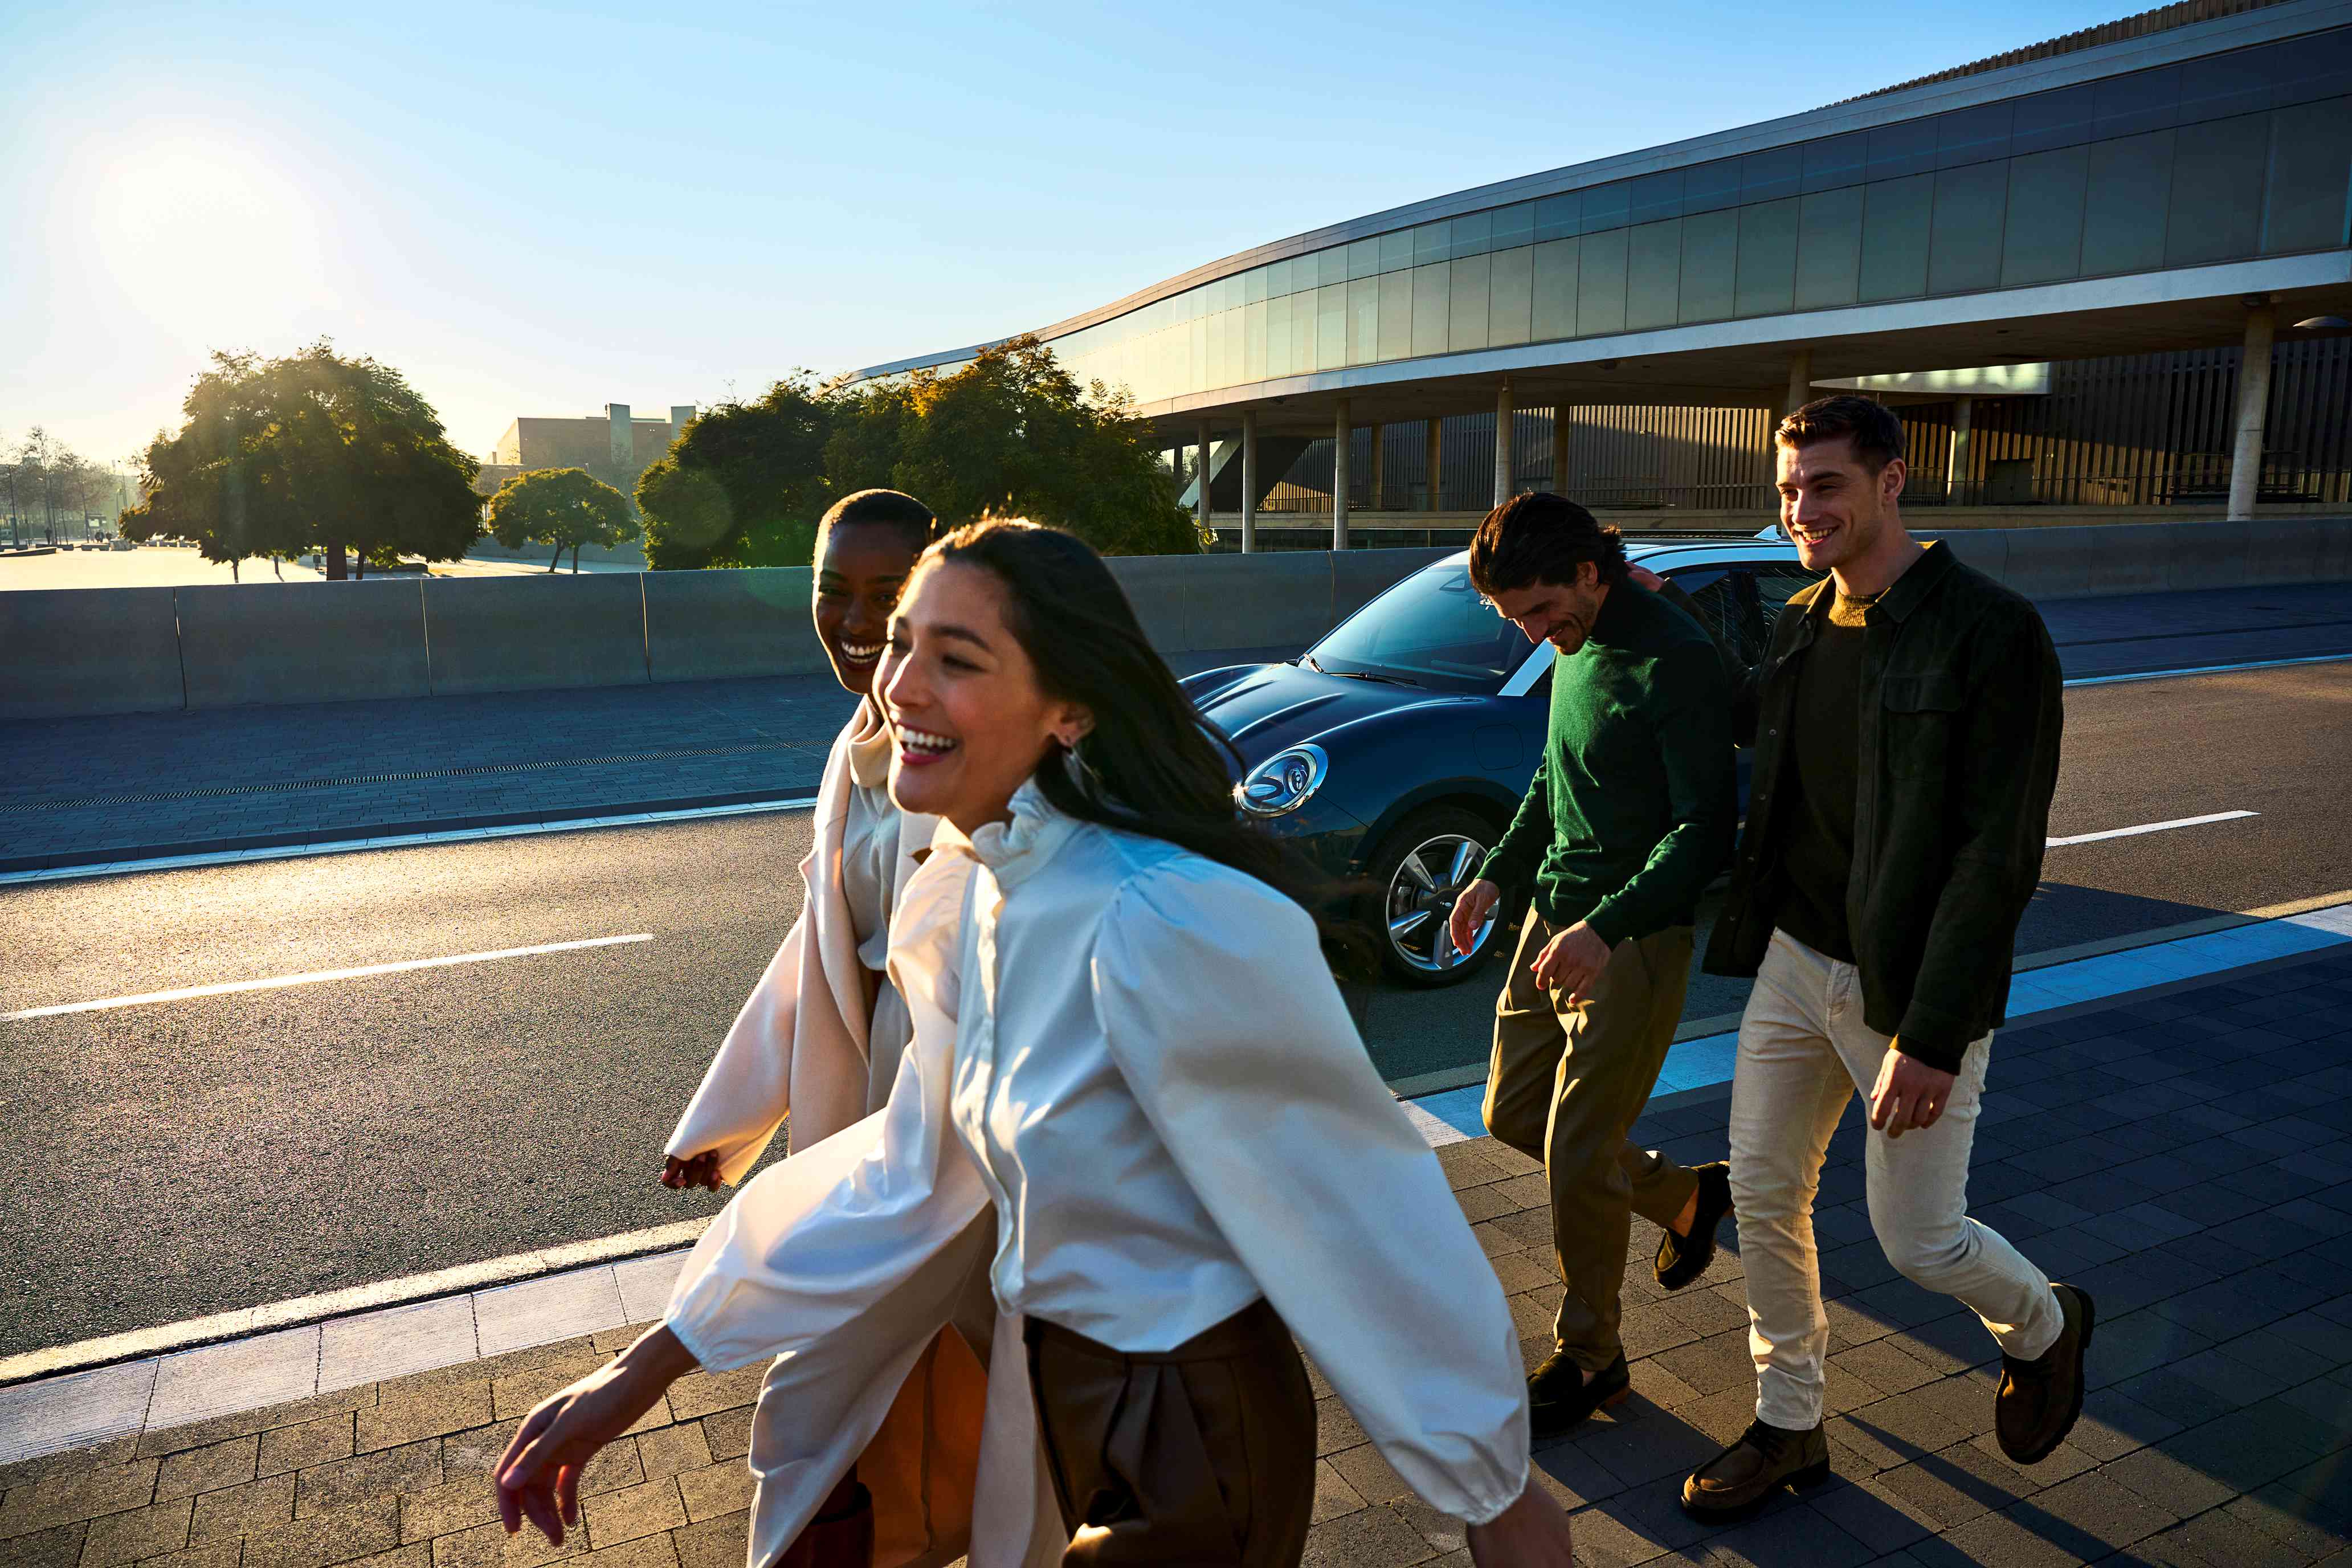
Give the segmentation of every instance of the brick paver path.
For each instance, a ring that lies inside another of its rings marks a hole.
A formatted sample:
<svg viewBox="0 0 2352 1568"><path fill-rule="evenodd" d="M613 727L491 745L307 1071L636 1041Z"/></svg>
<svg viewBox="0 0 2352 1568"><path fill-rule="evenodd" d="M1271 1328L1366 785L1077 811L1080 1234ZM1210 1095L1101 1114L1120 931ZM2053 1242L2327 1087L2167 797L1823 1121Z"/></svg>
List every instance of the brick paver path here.
<svg viewBox="0 0 2352 1568"><path fill-rule="evenodd" d="M1833 1338L1829 1388L1835 1480L1801 1500L1783 1497L1752 1522L1709 1532L1678 1512L1679 1478L1745 1427L1753 1396L1739 1261L1727 1250L1706 1280L1668 1297L1649 1282L1655 1233L1637 1222L1627 1274L1625 1327L1635 1398L1536 1456L1546 1483L1575 1510L1582 1562L1807 1565L2137 1562L2252 1568L2345 1557L2352 1542L2352 1273L2339 1245L2352 1226L2352 952L2006 1033L1997 1042L1970 1185L1975 1209L2050 1271L2094 1291L2100 1308L2086 1412L2068 1444L2030 1471L2008 1464L1990 1435L1997 1352L1971 1315L1895 1275L1871 1236L1864 1200L1858 1105L1834 1138L1816 1213ZM687 1379L584 1482L585 1527L561 1552L499 1531L486 1471L527 1406L632 1336L614 1331L0 1469L0 1568L529 1568L559 1556L619 1568L740 1568L749 1487L741 1460L760 1369ZM1415 1501L1318 1377L1320 1451L1310 1563L1361 1568L1468 1561L1458 1525ZM1541 1173L1488 1139L1438 1151L1522 1324L1529 1364L1545 1353L1557 1294ZM1727 1100L1719 1089L1649 1114L1637 1135L1688 1162L1722 1157Z"/></svg>

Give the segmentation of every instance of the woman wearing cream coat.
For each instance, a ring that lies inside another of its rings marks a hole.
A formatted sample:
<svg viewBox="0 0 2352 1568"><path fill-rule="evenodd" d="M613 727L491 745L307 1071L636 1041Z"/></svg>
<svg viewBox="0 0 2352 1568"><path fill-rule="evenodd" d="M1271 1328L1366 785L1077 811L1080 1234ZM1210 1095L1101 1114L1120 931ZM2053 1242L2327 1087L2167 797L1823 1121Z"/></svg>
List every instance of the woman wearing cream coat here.
<svg viewBox="0 0 2352 1568"><path fill-rule="evenodd" d="M1529 1479L1522 1366L1501 1293L1433 1159L1372 1071L1318 950L1314 921L1272 885L1290 877L1284 856L1234 824L1220 763L1100 561L1067 535L1003 523L961 531L927 556L895 621L886 693L898 742L893 798L947 819L894 930L891 963L916 1018L916 1039L883 1113L753 1182L696 1249L659 1329L531 1414L499 1467L502 1510L560 1538L582 1466L692 1366L731 1367L779 1351L789 1366L911 1356L953 1311L961 1281L984 1260L1000 1312L981 1485L987 1518L1019 1505L1029 1423L1044 1440L1069 1563L1294 1563L1302 1552L1312 1501L1315 1417L1294 1331L1389 1461L1431 1504L1465 1520L1480 1563L1568 1563L1567 1518ZM1028 1397L1008 1398L1003 1370L1025 1351Z"/></svg>
<svg viewBox="0 0 2352 1568"><path fill-rule="evenodd" d="M843 499L819 524L812 612L816 632L841 685L861 700L827 758L813 823L813 847L802 865L804 908L734 1023L667 1145L664 1181L674 1187L733 1185L755 1165L789 1112L793 1151L806 1151L885 1102L912 1030L904 1002L884 973L890 923L935 826L931 817L902 816L887 795L890 744L871 689L892 605L936 521L919 501L894 490L866 490ZM982 1283L972 1291L975 1346L950 1331L937 1335L889 1385L898 1396L860 1431L810 1425L805 1415L828 1396L809 1363L774 1368L763 1389L747 1461L757 1483L751 1531L752 1562L772 1564L798 1541L794 1562L864 1556L869 1530L875 1568L918 1568L950 1561L964 1551L983 1388L990 1321Z"/></svg>

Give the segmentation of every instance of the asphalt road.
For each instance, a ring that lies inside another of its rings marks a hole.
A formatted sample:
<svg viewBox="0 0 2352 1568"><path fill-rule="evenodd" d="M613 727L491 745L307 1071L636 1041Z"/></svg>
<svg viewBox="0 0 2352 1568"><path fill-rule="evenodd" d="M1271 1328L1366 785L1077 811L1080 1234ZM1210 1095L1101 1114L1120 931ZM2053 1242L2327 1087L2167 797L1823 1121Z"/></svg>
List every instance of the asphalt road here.
<svg viewBox="0 0 2352 1568"><path fill-rule="evenodd" d="M1 1013L194 986L613 937L650 940L0 1023L0 1121L14 1173L9 1225L0 1239L0 1355L625 1231L712 1211L716 1197L669 1193L652 1181L661 1143L718 1040L794 912L806 815L784 814L236 865L0 889ZM2052 832L2061 837L2237 809L2258 817L2052 849L2020 951L2036 952L2352 888L2352 820L2339 796L2352 768L2352 666L2339 663L2071 690L2065 768ZM1383 1071L1401 1079L1483 1059L1493 971L1455 992L1373 996L1367 1036ZM1695 976L1689 1017L1736 1011L1743 986Z"/></svg>

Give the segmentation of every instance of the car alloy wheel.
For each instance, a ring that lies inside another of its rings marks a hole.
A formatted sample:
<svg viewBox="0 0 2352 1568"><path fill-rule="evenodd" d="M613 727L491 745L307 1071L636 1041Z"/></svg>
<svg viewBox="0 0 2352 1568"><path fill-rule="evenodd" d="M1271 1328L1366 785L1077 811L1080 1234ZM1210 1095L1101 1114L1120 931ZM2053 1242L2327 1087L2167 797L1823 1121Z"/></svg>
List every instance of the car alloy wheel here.
<svg viewBox="0 0 2352 1568"><path fill-rule="evenodd" d="M1491 946L1496 917L1491 912L1480 927L1469 954L1456 951L1450 931L1450 913L1462 890L1474 882L1488 851L1490 833L1474 816L1463 811L1444 810L1405 824L1381 858L1384 956L1391 973L1407 984L1424 987L1454 984L1479 966Z"/></svg>

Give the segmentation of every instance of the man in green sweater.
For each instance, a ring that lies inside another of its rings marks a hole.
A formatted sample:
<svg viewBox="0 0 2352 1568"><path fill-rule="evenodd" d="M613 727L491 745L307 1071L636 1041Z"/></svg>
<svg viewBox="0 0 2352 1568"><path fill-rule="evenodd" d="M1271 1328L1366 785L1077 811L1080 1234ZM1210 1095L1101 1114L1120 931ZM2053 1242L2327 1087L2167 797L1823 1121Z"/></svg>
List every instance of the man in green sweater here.
<svg viewBox="0 0 2352 1568"><path fill-rule="evenodd" d="M1737 815L1729 678L1710 637L1683 610L1626 579L1626 554L1618 532L1556 494L1517 496L1487 515L1468 554L1470 580L1500 614L1557 649L1545 755L1513 824L1453 910L1454 942L1463 952L1507 889L1533 894L1497 1012L1484 1121L1497 1140L1546 1164L1556 1252L1567 1290L1555 1324L1556 1351L1528 1380L1532 1423L1538 1436L1562 1432L1629 1391L1618 1303L1633 1212L1666 1229L1654 1268L1661 1285L1676 1289L1706 1270L1731 1197L1725 1166L1686 1170L1626 1141L1654 1087L1683 1011L1697 897L1730 855Z"/></svg>

